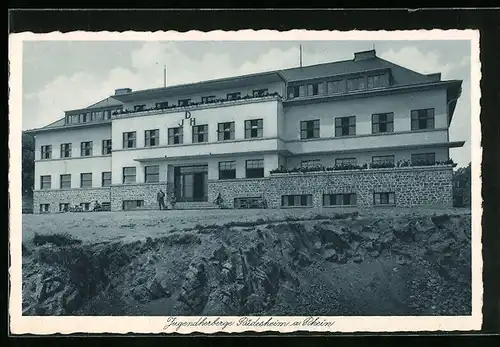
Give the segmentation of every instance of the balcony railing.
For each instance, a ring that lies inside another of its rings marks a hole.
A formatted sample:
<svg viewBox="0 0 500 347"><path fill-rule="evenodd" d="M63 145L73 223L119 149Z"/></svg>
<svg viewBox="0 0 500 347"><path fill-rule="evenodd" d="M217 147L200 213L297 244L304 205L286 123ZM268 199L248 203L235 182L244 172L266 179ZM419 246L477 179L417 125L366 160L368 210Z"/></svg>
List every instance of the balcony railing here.
<svg viewBox="0 0 500 347"><path fill-rule="evenodd" d="M452 159L444 161L426 162L423 161L413 162L406 160L395 162L390 162L365 163L361 165L353 164L347 164L337 165L330 167L326 167L320 165L313 167L283 168L285 167L276 169L270 171L270 174L304 173L320 172L344 171L388 168L420 167L431 166L443 166L456 165Z"/></svg>
<svg viewBox="0 0 500 347"><path fill-rule="evenodd" d="M266 98L273 97L280 99L282 98L280 94L276 92L272 93L266 93L258 95L248 95L231 99L223 98L213 99L204 101L196 102L191 102L186 105L172 105L157 107L144 108L137 110L132 110L126 109L113 112L113 116L129 115L130 114L145 113L163 111L167 110L170 111L182 110L187 108L191 108L199 106L208 106L213 105L228 104L233 103L244 100L249 100Z"/></svg>

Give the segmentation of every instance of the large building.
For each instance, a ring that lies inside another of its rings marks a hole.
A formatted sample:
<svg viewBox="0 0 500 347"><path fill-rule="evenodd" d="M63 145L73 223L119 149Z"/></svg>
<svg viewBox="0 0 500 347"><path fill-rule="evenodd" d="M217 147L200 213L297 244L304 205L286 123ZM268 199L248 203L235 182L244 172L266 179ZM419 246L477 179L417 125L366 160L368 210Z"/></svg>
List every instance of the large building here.
<svg viewBox="0 0 500 347"><path fill-rule="evenodd" d="M227 208L256 207L264 200L268 208L361 206L413 206L418 205L451 206L453 202L452 185L453 163L449 156L449 148L463 146L465 142L450 142L449 128L461 90L461 80L442 81L440 73L421 74L377 57L375 50L357 53L349 60L146 90L117 89L114 94L86 108L66 111L63 118L42 128L32 130L36 139L34 212L58 212L77 205L89 210L95 200L114 211L157 207L156 193L161 189L167 193L167 203L174 195L177 208L210 208L219 194Z"/></svg>

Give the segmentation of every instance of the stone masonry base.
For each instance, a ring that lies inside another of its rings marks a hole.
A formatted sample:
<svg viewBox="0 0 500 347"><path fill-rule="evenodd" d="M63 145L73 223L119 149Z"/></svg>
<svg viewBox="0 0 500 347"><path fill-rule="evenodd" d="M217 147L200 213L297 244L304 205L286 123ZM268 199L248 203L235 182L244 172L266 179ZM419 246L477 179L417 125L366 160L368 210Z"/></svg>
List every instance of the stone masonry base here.
<svg viewBox="0 0 500 347"><path fill-rule="evenodd" d="M227 207L234 207L234 198L247 197L261 197L267 200L268 208L280 208L282 195L293 195L312 194L312 207L323 207L323 194L356 193L357 206L362 207L373 206L373 194L379 192L395 192L395 206L407 207L418 206L436 206L451 207L453 203L452 188L452 166L438 166L434 167L377 169L353 171L275 174L268 178L248 180L233 180L225 181L215 180L209 181L209 198L214 199L220 193Z"/></svg>
<svg viewBox="0 0 500 347"><path fill-rule="evenodd" d="M286 195L293 195L312 194L312 207L323 207L323 194L356 193L357 206L362 207L373 206L373 193L395 192L395 205L401 207L428 206L453 207L452 178L453 166L434 166L432 167L377 169L370 169L350 171L274 174L269 177L254 179L212 180L208 181L208 203L212 203L220 192L223 199L225 207L234 208L234 198L265 198L269 208L281 208L281 196ZM172 184L164 182L152 184L116 185L106 188L34 191L34 213L40 213L40 204L50 204L50 212L58 212L60 203L68 203L72 205L78 205L83 202L111 202L111 211L121 211L123 200L144 200L143 209L158 209L158 204L156 198L157 193L161 188L166 194L165 202L168 207L173 189Z"/></svg>

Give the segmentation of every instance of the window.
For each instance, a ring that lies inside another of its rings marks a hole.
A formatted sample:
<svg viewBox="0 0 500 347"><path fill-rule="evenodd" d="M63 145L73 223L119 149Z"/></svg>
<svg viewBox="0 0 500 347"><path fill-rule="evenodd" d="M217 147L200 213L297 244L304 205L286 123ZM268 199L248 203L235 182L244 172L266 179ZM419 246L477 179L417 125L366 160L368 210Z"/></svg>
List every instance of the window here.
<svg viewBox="0 0 500 347"><path fill-rule="evenodd" d="M146 147L150 147L159 145L159 129L156 129L152 130L146 130L145 133L145 145Z"/></svg>
<svg viewBox="0 0 500 347"><path fill-rule="evenodd" d="M181 127L177 127L175 128L169 128L168 131L168 143L169 145L176 144L183 144L183 128Z"/></svg>
<svg viewBox="0 0 500 347"><path fill-rule="evenodd" d="M142 200L124 200L122 203L122 209L125 210L133 210L138 208L142 208L144 205L144 201Z"/></svg>
<svg viewBox="0 0 500 347"><path fill-rule="evenodd" d="M368 76L367 79L367 88L371 89L372 88L380 88L387 87L389 83L388 75L386 74L382 74L380 75Z"/></svg>
<svg viewBox="0 0 500 347"><path fill-rule="evenodd" d="M84 114L79 114L79 119L80 121L78 122L82 123L86 123L91 121L91 114L89 113L82 113Z"/></svg>
<svg viewBox="0 0 500 347"><path fill-rule="evenodd" d="M67 158L71 157L72 148L72 144L70 143L63 143L65 144L61 144L61 153L60 157L63 158Z"/></svg>
<svg viewBox="0 0 500 347"><path fill-rule="evenodd" d="M78 115L67 115L66 118L66 124L77 124L79 122L79 118Z"/></svg>
<svg viewBox="0 0 500 347"><path fill-rule="evenodd" d="M245 138L259 138L263 137L263 119L256 119L254 120L246 120L245 123Z"/></svg>
<svg viewBox="0 0 500 347"><path fill-rule="evenodd" d="M318 118L317 120L303 121L300 122L301 135L300 133L301 139L319 138L320 137L319 133L320 129L320 122Z"/></svg>
<svg viewBox="0 0 500 347"><path fill-rule="evenodd" d="M301 168L314 168L322 166L319 159L315 159L313 160L305 160L301 161Z"/></svg>
<svg viewBox="0 0 500 347"><path fill-rule="evenodd" d="M154 165L152 166L146 166L145 169L145 182L148 183L155 183L159 182L159 167L158 165Z"/></svg>
<svg viewBox="0 0 500 347"><path fill-rule="evenodd" d="M50 212L50 205L48 204L40 204L40 213L45 213Z"/></svg>
<svg viewBox="0 0 500 347"><path fill-rule="evenodd" d="M69 203L60 203L59 206L59 212L65 212L69 211Z"/></svg>
<svg viewBox="0 0 500 347"><path fill-rule="evenodd" d="M168 102L166 101L164 102L158 102L155 104L155 108L158 109L163 109L168 108Z"/></svg>
<svg viewBox="0 0 500 347"><path fill-rule="evenodd" d="M356 194L354 193L344 193L342 194L324 194L323 197L323 205L326 206L355 206L356 204Z"/></svg>
<svg viewBox="0 0 500 347"><path fill-rule="evenodd" d="M232 93L228 93L227 96L227 100L236 100L241 98L241 93L239 92L236 92Z"/></svg>
<svg viewBox="0 0 500 347"><path fill-rule="evenodd" d="M236 177L236 162L234 161L225 161L223 162L219 162L219 178L220 180L225 179L235 179Z"/></svg>
<svg viewBox="0 0 500 347"><path fill-rule="evenodd" d="M308 84L308 96L312 96L324 94L324 83L314 83L312 84Z"/></svg>
<svg viewBox="0 0 500 347"><path fill-rule="evenodd" d="M395 193L393 192L384 192L380 193L374 193L374 205L395 205Z"/></svg>
<svg viewBox="0 0 500 347"><path fill-rule="evenodd" d="M348 79L347 82L347 90L349 91L353 91L365 89L365 78L363 77L359 77L357 78Z"/></svg>
<svg viewBox="0 0 500 347"><path fill-rule="evenodd" d="M86 142L81 142L81 155L82 157L87 156L92 156L93 152L93 143L92 141L88 141Z"/></svg>
<svg viewBox="0 0 500 347"><path fill-rule="evenodd" d="M111 139L107 139L102 141L102 155L107 155L111 154L112 148L112 144Z"/></svg>
<svg viewBox="0 0 500 347"><path fill-rule="evenodd" d="M306 206L312 206L312 195L286 195L282 196L282 207Z"/></svg>
<svg viewBox="0 0 500 347"><path fill-rule="evenodd" d="M331 81L327 82L327 93L330 94L334 94L341 93L345 92L345 81L343 80L340 80L336 81Z"/></svg>
<svg viewBox="0 0 500 347"><path fill-rule="evenodd" d="M81 183L80 187L83 188L91 188L92 186L92 173L81 173Z"/></svg>
<svg viewBox="0 0 500 347"><path fill-rule="evenodd" d="M102 172L101 185L103 187L111 186L111 172Z"/></svg>
<svg viewBox="0 0 500 347"><path fill-rule="evenodd" d="M341 117L335 118L335 136L352 136L356 134L356 119L355 115L350 117Z"/></svg>
<svg viewBox="0 0 500 347"><path fill-rule="evenodd" d="M217 96L211 95L209 96L203 96L201 99L202 103L206 103L215 101L216 97Z"/></svg>
<svg viewBox="0 0 500 347"><path fill-rule="evenodd" d="M252 95L255 97L261 97L266 95L267 93L268 95L268 90L267 88L265 89L261 89L253 90Z"/></svg>
<svg viewBox="0 0 500 347"><path fill-rule="evenodd" d="M422 153L418 154L412 154L411 157L411 161L413 166L418 166L435 165L435 153Z"/></svg>
<svg viewBox="0 0 500 347"><path fill-rule="evenodd" d="M61 174L60 177L60 188L71 188L71 174Z"/></svg>
<svg viewBox="0 0 500 347"><path fill-rule="evenodd" d="M372 164L379 165L383 165L385 164L390 165L394 165L395 161L395 159L394 155L389 155L385 156L373 156L372 159Z"/></svg>
<svg viewBox="0 0 500 347"><path fill-rule="evenodd" d="M102 202L101 205L101 210L104 211L110 211L111 209L111 203L109 202Z"/></svg>
<svg viewBox="0 0 500 347"><path fill-rule="evenodd" d="M190 100L192 99L181 99L179 100L178 101L178 105L181 106L189 106Z"/></svg>
<svg viewBox="0 0 500 347"><path fill-rule="evenodd" d="M433 108L429 108L431 109L427 109L413 110L411 112L411 130L434 129L435 123L434 125L434 120L435 112Z"/></svg>
<svg viewBox="0 0 500 347"><path fill-rule="evenodd" d="M136 146L136 133L135 131L133 132L124 132L123 135L123 148L135 148Z"/></svg>
<svg viewBox="0 0 500 347"><path fill-rule="evenodd" d="M92 112L91 115L91 120L94 121L98 121L102 120L102 112Z"/></svg>
<svg viewBox="0 0 500 347"><path fill-rule="evenodd" d="M90 203L86 202L82 203L80 203L80 207L81 207L83 211L89 211L90 209Z"/></svg>
<svg viewBox="0 0 500 347"><path fill-rule="evenodd" d="M372 133L374 134L379 133L392 132L394 131L393 124L394 118L394 114L392 113L380 113L378 114L372 114Z"/></svg>
<svg viewBox="0 0 500 347"><path fill-rule="evenodd" d="M112 113L114 111L110 110L105 110L107 111L103 111L103 119L107 120L111 119Z"/></svg>
<svg viewBox="0 0 500 347"><path fill-rule="evenodd" d="M126 184L131 184L136 183L136 168L134 167L124 167L123 170L123 183Z"/></svg>
<svg viewBox="0 0 500 347"><path fill-rule="evenodd" d="M218 123L218 139L219 141L232 140L234 139L235 126L235 122L228 122L224 123Z"/></svg>
<svg viewBox="0 0 500 347"><path fill-rule="evenodd" d="M43 189L51 189L51 176L49 175L45 175L41 176L40 184L40 188Z"/></svg>
<svg viewBox="0 0 500 347"><path fill-rule="evenodd" d="M357 165L357 159L355 158L339 158L335 159L335 164L336 166L351 165Z"/></svg>
<svg viewBox="0 0 500 347"><path fill-rule="evenodd" d="M263 201L262 197L240 197L234 199L234 208L237 209L259 209L263 207Z"/></svg>
<svg viewBox="0 0 500 347"><path fill-rule="evenodd" d="M288 90L288 98L292 98L301 97L305 96L305 86L289 86L287 92Z"/></svg>
<svg viewBox="0 0 500 347"><path fill-rule="evenodd" d="M246 178L257 178L264 177L264 160L262 159L259 159L255 160L247 160L246 163Z"/></svg>
<svg viewBox="0 0 500 347"><path fill-rule="evenodd" d="M52 155L52 146L50 145L44 145L46 146L41 146L41 159L51 159Z"/></svg>
<svg viewBox="0 0 500 347"><path fill-rule="evenodd" d="M143 111L145 109L146 105L144 104L140 105L135 105L134 107L134 111Z"/></svg>
<svg viewBox="0 0 500 347"><path fill-rule="evenodd" d="M197 143L208 142L208 125L200 125L196 126L192 126L192 141L193 143Z"/></svg>

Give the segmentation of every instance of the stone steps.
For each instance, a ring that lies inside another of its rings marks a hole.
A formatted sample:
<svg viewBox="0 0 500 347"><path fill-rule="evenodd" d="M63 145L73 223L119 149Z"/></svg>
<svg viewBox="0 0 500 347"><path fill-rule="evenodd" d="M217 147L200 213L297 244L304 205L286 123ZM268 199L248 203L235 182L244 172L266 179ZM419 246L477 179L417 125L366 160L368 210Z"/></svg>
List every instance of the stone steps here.
<svg viewBox="0 0 500 347"><path fill-rule="evenodd" d="M211 202L177 202L175 206L176 211L177 210L187 210L206 209L216 209L220 208Z"/></svg>

